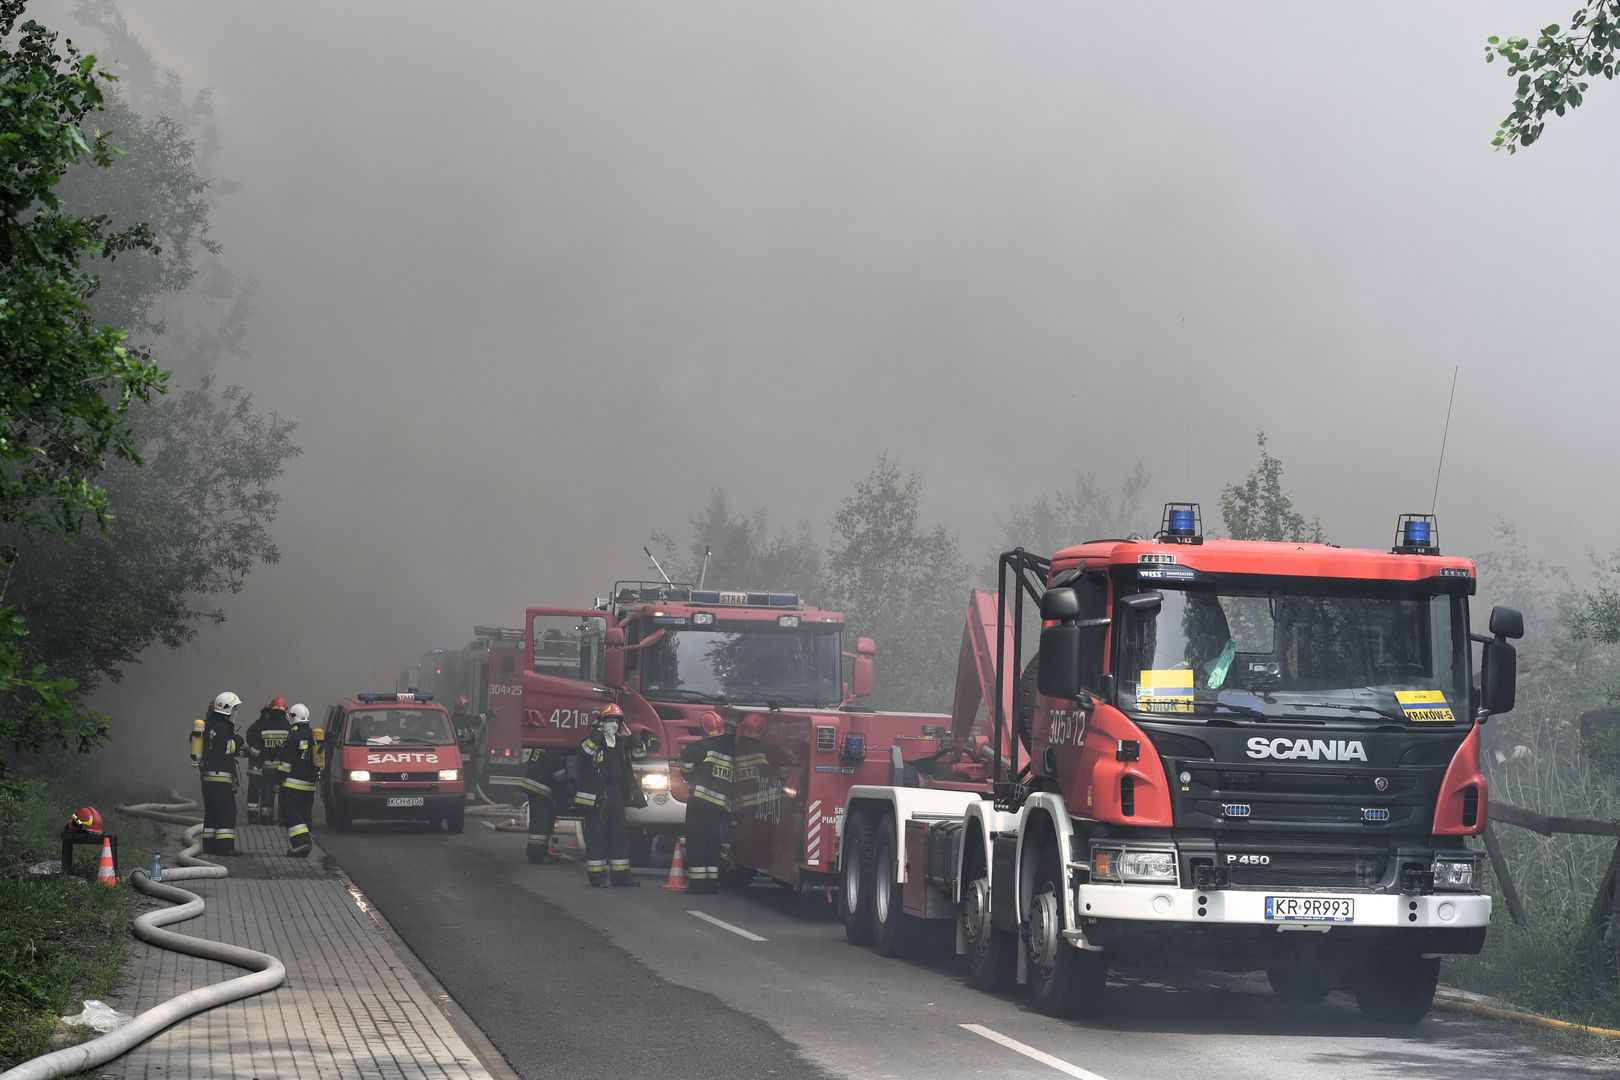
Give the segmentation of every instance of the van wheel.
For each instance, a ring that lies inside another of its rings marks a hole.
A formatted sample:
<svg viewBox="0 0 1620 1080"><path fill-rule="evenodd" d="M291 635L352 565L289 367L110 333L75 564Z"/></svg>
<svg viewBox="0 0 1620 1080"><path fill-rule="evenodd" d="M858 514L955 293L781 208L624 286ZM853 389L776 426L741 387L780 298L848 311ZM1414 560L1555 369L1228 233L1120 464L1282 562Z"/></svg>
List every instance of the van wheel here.
<svg viewBox="0 0 1620 1080"><path fill-rule="evenodd" d="M345 833L350 832L353 827L353 817L338 804L332 808L328 815L337 831Z"/></svg>
<svg viewBox="0 0 1620 1080"><path fill-rule="evenodd" d="M1369 1019L1385 1023L1415 1024L1422 1020L1430 1010L1437 985L1440 962L1439 958L1424 959L1415 954L1377 955L1367 958L1357 980L1355 998L1362 1014Z"/></svg>
<svg viewBox="0 0 1620 1080"><path fill-rule="evenodd" d="M446 827L450 833L457 834L464 832L465 812L464 807L459 807L445 817Z"/></svg>
<svg viewBox="0 0 1620 1080"><path fill-rule="evenodd" d="M851 816L847 826L848 831L840 880L839 910L843 920L847 940L853 945L869 945L875 939L870 911L873 905L872 862L868 822L864 816Z"/></svg>
<svg viewBox="0 0 1620 1080"><path fill-rule="evenodd" d="M1012 985L1015 976L1017 940L1014 934L994 926L991 916L992 912L990 882L982 854L976 854L965 876L961 920L970 978L975 987L986 992L1002 992Z"/></svg>
<svg viewBox="0 0 1620 1080"><path fill-rule="evenodd" d="M909 951L915 937L916 921L903 912L903 885L898 879L895 819L890 815L885 815L877 829L871 875L873 943L878 953L886 957L898 957Z"/></svg>
<svg viewBox="0 0 1620 1080"><path fill-rule="evenodd" d="M1029 988L1037 1008L1048 1016L1089 1015L1099 1006L1107 982L1107 963L1102 954L1078 949L1063 938L1062 877L1056 845L1050 842L1042 847L1028 917L1028 934Z"/></svg>

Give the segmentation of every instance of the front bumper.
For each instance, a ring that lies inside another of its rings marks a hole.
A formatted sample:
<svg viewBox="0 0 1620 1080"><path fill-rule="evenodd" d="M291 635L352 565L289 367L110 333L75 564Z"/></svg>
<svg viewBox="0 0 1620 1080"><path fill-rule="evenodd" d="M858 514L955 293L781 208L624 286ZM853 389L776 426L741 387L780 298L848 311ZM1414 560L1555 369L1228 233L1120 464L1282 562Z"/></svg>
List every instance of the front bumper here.
<svg viewBox="0 0 1620 1080"><path fill-rule="evenodd" d="M629 808L626 813L628 826L662 832L678 832L684 828L686 804L667 791L647 792L648 805L643 808Z"/></svg>
<svg viewBox="0 0 1620 1080"><path fill-rule="evenodd" d="M349 794L341 793L336 796L337 807L352 820L421 820L448 816L459 811L464 812L466 802L461 783L457 782L455 792L418 792ZM394 807L387 805L388 798L423 798L422 806Z"/></svg>
<svg viewBox="0 0 1620 1080"><path fill-rule="evenodd" d="M1308 894L1351 897L1355 902L1354 921L1347 923L1280 922L1265 918L1266 896L1305 895L1287 890L1198 890L1135 884L1085 883L1075 887L1075 914L1081 919L1119 920L1192 926L1225 925L1255 925L1287 930L1349 932L1368 927L1400 929L1463 930L1488 926L1493 904L1490 896L1468 893L1440 893L1414 896L1325 890Z"/></svg>

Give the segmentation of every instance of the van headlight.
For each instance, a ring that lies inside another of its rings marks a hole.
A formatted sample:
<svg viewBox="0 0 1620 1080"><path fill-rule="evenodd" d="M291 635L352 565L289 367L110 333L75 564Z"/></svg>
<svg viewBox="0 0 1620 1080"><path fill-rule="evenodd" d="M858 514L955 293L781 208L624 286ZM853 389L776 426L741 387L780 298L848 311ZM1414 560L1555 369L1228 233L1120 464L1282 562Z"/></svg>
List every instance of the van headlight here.
<svg viewBox="0 0 1620 1080"><path fill-rule="evenodd" d="M669 775L665 772L649 772L641 774L640 782L644 791L652 792L659 791L666 791L670 785Z"/></svg>
<svg viewBox="0 0 1620 1080"><path fill-rule="evenodd" d="M353 782L369 782L372 776L368 770L351 770L348 775L348 779Z"/></svg>
<svg viewBox="0 0 1620 1080"><path fill-rule="evenodd" d="M442 769L438 771L438 779L441 781L455 781L459 779L459 770L455 769Z"/></svg>

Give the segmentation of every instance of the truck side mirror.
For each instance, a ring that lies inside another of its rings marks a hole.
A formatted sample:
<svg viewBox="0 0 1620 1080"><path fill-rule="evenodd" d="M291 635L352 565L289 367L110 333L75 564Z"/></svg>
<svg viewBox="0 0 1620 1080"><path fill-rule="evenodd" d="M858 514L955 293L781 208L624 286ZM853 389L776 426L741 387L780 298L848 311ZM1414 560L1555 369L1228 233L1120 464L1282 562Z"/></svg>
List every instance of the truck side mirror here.
<svg viewBox="0 0 1620 1080"><path fill-rule="evenodd" d="M1048 590L1042 594L1039 603L1040 612L1043 620L1056 621L1072 620L1080 614L1080 605L1078 595L1073 588L1061 587Z"/></svg>
<svg viewBox="0 0 1620 1080"><path fill-rule="evenodd" d="M610 686L618 687L624 684L626 661L624 631L622 627L609 627L605 633L604 682Z"/></svg>
<svg viewBox="0 0 1620 1080"><path fill-rule="evenodd" d="M1492 609L1489 621L1489 631L1495 637L1501 639L1521 639L1524 633L1522 614L1518 610L1502 606L1497 606Z"/></svg>
<svg viewBox="0 0 1620 1080"><path fill-rule="evenodd" d="M858 653L852 660L851 698L858 700L869 696L873 693L875 683L873 655ZM861 639L869 643L870 639Z"/></svg>
<svg viewBox="0 0 1620 1080"><path fill-rule="evenodd" d="M1104 647L1111 619L1101 618L1076 623L1070 622L1044 627L1041 632L1039 651L1038 689L1045 696L1073 701L1092 690L1100 690L1102 685Z"/></svg>
<svg viewBox="0 0 1620 1080"><path fill-rule="evenodd" d="M856 655L871 657L875 656L877 651L874 640L870 637L858 637L856 643Z"/></svg>
<svg viewBox="0 0 1620 1080"><path fill-rule="evenodd" d="M1516 697L1516 648L1506 641L1499 639L1485 642L1482 647L1481 676L1481 708L1487 713L1493 715L1510 712L1514 708Z"/></svg>

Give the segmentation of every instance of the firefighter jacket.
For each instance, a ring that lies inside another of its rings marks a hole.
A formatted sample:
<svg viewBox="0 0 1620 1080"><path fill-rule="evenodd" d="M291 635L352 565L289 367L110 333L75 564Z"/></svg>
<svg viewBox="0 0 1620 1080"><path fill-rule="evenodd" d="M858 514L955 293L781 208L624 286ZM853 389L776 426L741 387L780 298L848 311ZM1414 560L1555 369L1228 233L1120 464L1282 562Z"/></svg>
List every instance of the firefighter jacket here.
<svg viewBox="0 0 1620 1080"><path fill-rule="evenodd" d="M600 731L594 729L580 741L578 762L579 774L574 799L576 808L592 810L599 806L602 794L608 787L617 786L622 793L626 806L639 808L647 806L646 797L634 772L632 761L646 755L645 745L639 735L618 735L615 745L609 747Z"/></svg>
<svg viewBox="0 0 1620 1080"><path fill-rule="evenodd" d="M246 740L250 768L256 768L268 773L278 773L281 766L280 751L290 732L285 710L274 710L266 709L248 730Z"/></svg>
<svg viewBox="0 0 1620 1080"><path fill-rule="evenodd" d="M307 724L294 725L282 746L279 760L282 777L282 787L289 790L315 792L319 775L318 748L313 732Z"/></svg>
<svg viewBox="0 0 1620 1080"><path fill-rule="evenodd" d="M242 753L236 730L230 716L210 711L204 725L199 763L204 782L236 784L238 779L236 758Z"/></svg>
<svg viewBox="0 0 1620 1080"><path fill-rule="evenodd" d="M735 736L728 733L702 739L683 748L681 754L681 772L690 785L690 800L703 802L728 812L732 808L733 780L735 768Z"/></svg>
<svg viewBox="0 0 1620 1080"><path fill-rule="evenodd" d="M735 793L732 804L734 809L743 809L759 805L769 799L778 786L776 782L783 767L788 764L786 756L778 746L760 739L744 737L738 740L734 761L734 775Z"/></svg>
<svg viewBox="0 0 1620 1080"><path fill-rule="evenodd" d="M526 792L559 802L571 799L573 792L573 782L568 772L566 755L558 749L529 748L525 752L527 760L525 774L520 786Z"/></svg>

